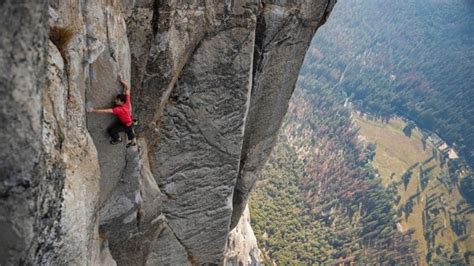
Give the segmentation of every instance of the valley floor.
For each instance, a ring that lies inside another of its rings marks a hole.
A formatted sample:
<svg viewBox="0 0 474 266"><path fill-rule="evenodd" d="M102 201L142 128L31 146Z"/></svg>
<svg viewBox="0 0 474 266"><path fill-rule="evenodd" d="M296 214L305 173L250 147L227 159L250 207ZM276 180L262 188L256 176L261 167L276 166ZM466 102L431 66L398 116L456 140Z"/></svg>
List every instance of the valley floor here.
<svg viewBox="0 0 474 266"><path fill-rule="evenodd" d="M427 263L429 257L433 258L444 253L448 257L458 256L467 257L474 251L474 210L466 203L459 190L457 176L449 171L447 162L443 163L441 158L442 154L437 146L429 141L423 142L423 133L416 128L412 132L411 136L406 136L402 130L408 123L399 118L394 118L383 122L359 113L353 113L354 120L360 128L360 134L362 139L376 144L376 153L373 164L382 179L385 186L396 186L399 201L394 203L401 218L399 229L404 231L414 229L413 237L418 243L417 247L420 262ZM438 257L438 262L442 262Z"/></svg>

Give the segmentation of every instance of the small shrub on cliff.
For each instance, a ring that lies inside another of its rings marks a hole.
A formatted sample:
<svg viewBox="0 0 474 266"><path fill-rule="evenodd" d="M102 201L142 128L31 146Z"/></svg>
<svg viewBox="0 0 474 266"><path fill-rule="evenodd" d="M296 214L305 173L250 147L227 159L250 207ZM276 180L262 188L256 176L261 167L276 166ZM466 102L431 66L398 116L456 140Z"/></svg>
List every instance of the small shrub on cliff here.
<svg viewBox="0 0 474 266"><path fill-rule="evenodd" d="M65 58L65 53L67 46L73 37L74 35L74 31L69 27L63 27L55 26L51 28L50 29L49 38L58 49L62 56L64 60Z"/></svg>

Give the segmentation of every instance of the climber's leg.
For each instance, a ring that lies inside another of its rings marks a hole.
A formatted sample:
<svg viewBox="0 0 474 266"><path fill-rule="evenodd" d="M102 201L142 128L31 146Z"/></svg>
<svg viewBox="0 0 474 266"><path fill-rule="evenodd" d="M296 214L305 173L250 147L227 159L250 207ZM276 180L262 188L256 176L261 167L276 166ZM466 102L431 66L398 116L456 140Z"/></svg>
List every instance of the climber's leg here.
<svg viewBox="0 0 474 266"><path fill-rule="evenodd" d="M125 128L121 123L117 122L111 126L108 130L109 134L110 135L112 139L111 144L116 144L122 141L119 134L120 132L124 132L125 130Z"/></svg>
<svg viewBox="0 0 474 266"><path fill-rule="evenodd" d="M131 146L135 146L136 144L135 135L133 130L133 126L129 126L131 127L125 127L125 131L128 137L129 143L128 141L127 148Z"/></svg>
<svg viewBox="0 0 474 266"><path fill-rule="evenodd" d="M128 126L130 127L124 127L125 129L126 134L127 134L129 142L130 141L132 141L135 137L132 126Z"/></svg>

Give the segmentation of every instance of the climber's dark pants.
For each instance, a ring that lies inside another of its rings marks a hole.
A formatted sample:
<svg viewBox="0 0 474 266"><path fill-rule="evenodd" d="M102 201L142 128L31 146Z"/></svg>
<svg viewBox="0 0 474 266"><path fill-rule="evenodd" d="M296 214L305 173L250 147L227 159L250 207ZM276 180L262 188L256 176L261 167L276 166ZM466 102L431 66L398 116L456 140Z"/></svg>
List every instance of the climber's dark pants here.
<svg viewBox="0 0 474 266"><path fill-rule="evenodd" d="M119 134L120 132L124 132L127 134L128 138L128 140L130 140L134 139L135 136L133 131L132 126L130 126L128 127L119 122L117 122L109 128L108 131L113 140L117 141L120 137Z"/></svg>

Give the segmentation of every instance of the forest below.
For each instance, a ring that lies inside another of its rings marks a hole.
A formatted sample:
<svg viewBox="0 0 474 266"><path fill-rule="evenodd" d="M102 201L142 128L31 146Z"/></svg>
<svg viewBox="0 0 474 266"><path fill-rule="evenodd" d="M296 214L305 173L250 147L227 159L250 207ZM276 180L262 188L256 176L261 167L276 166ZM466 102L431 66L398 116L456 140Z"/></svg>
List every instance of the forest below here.
<svg viewBox="0 0 474 266"><path fill-rule="evenodd" d="M432 0L387 2L379 0L351 0L338 3L327 24L318 32L306 57L279 140L252 195L251 208L252 225L267 261L283 265L294 264L330 264L355 262L364 264L469 264L474 254L470 234L474 219L474 177L468 168L474 164L474 108L471 102L474 98L474 50L473 3L468 1L436 1ZM427 144L427 137L433 133L439 136L458 152L460 158L451 161L438 145ZM387 133L394 133L406 146L398 157L394 155L401 144ZM366 113L370 119L355 117L358 112ZM398 116L412 122L400 122ZM405 160L399 165L395 159ZM393 128L392 119L398 127Z"/></svg>
<svg viewBox="0 0 474 266"><path fill-rule="evenodd" d="M474 166L474 89L474 2L467 0L426 0L414 1L351 0L338 2L327 24L319 30L312 44L307 61L315 61L318 65L313 69L302 68L302 75L313 75L318 82L317 86L330 86L342 90L359 109L383 117L398 115L411 119L422 128L435 132L450 144L454 145L470 166Z"/></svg>
<svg viewBox="0 0 474 266"><path fill-rule="evenodd" d="M375 264L412 264L417 260L416 244L411 238L412 231L398 232L395 225L399 222L394 205L396 190L384 188L370 163L375 154L373 145L367 145L359 140L357 128L351 118L350 111L342 105L343 99L334 95L329 91L322 90L313 92L302 89L293 96L287 119L280 136L280 140L273 153L252 196L251 203L252 226L257 236L260 248L268 255L267 259L275 261L279 265L302 264L330 264L348 262ZM311 81L300 80L300 86L311 86Z"/></svg>

